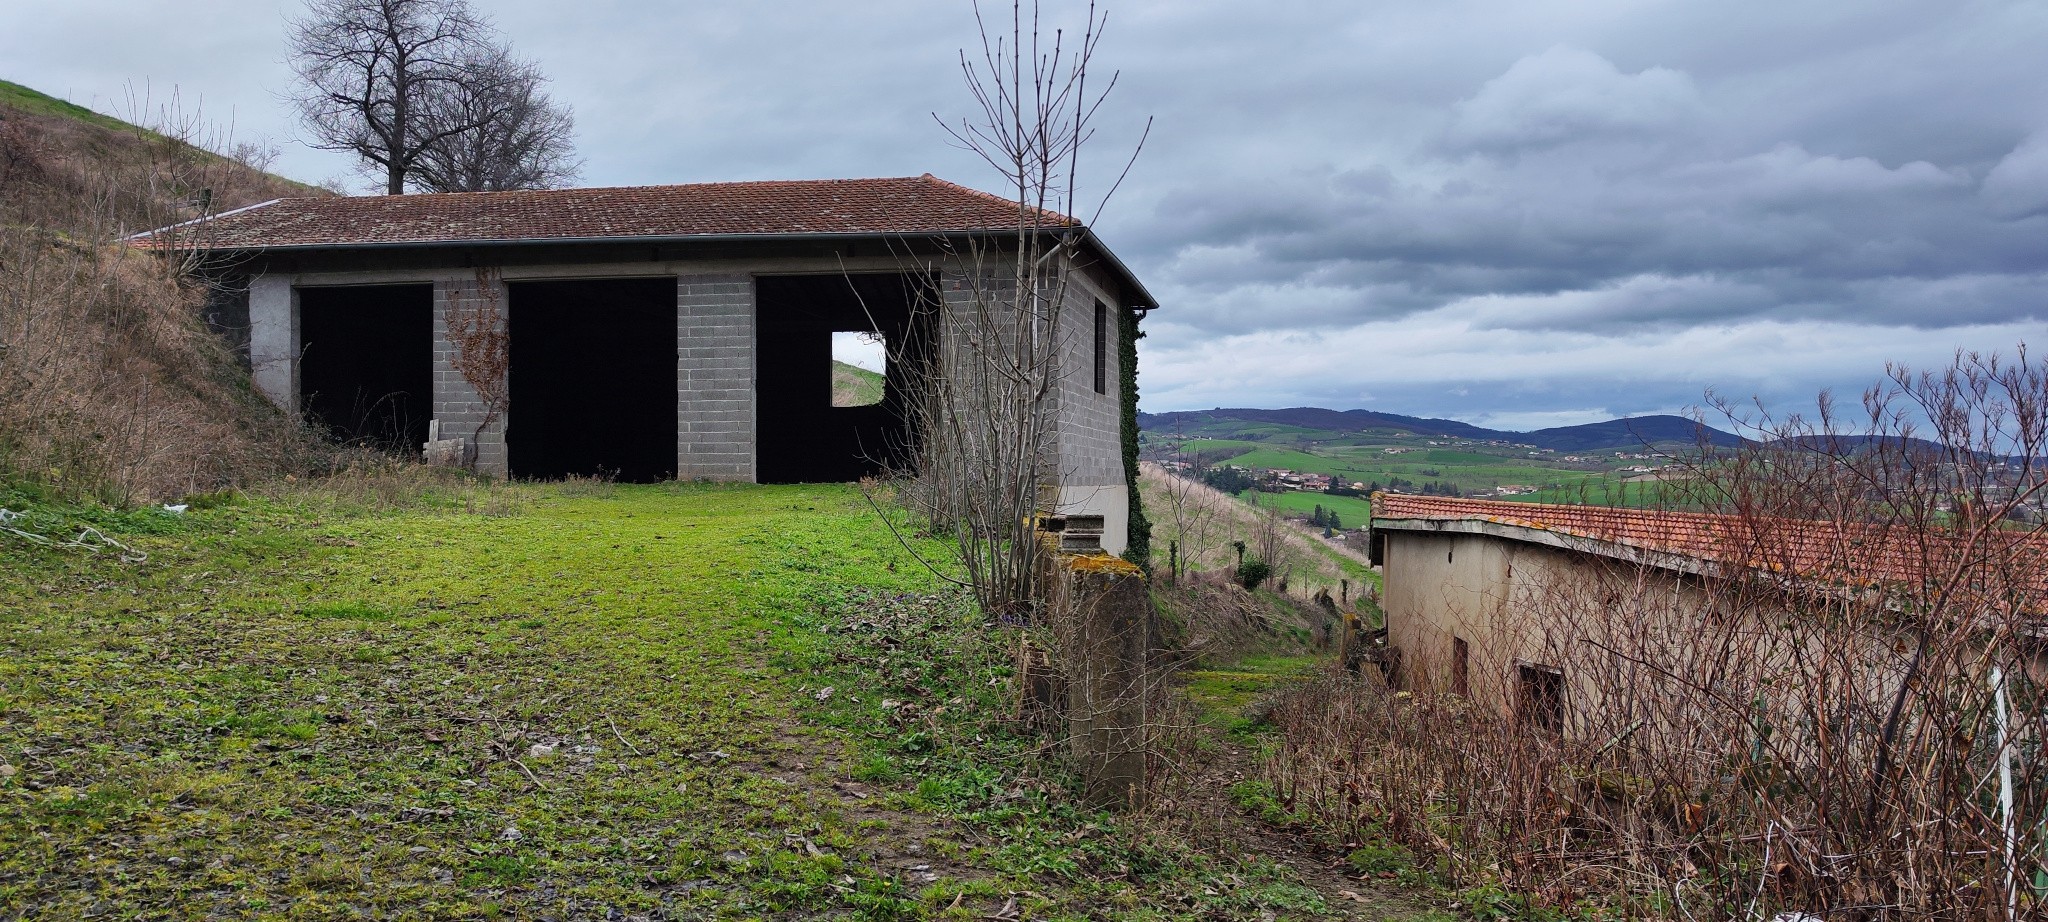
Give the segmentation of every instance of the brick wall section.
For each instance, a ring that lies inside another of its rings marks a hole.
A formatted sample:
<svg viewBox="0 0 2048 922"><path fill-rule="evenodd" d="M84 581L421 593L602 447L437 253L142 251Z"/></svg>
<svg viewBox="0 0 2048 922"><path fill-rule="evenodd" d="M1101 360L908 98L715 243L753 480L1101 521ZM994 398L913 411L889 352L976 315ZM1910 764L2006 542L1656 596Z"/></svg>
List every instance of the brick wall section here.
<svg viewBox="0 0 2048 922"><path fill-rule="evenodd" d="M1057 441L1062 486L1125 486L1121 443L1120 390L1117 311L1121 309L1116 299L1100 294L1085 271L1072 272L1062 316L1061 382L1055 399L1058 410ZM1106 365L1106 393L1095 392L1095 305L1099 302L1107 307Z"/></svg>
<svg viewBox="0 0 2048 922"><path fill-rule="evenodd" d="M755 479L754 326L754 286L751 274L735 273L712 275L682 275L678 277L678 478L751 482Z"/></svg>
<svg viewBox="0 0 2048 922"><path fill-rule="evenodd" d="M434 286L434 391L433 408L444 438L471 438L485 414L485 407L473 388L453 366L452 357L455 350L447 335L446 310L451 299L475 298L482 295L477 278L472 275L436 279ZM505 434L510 414L509 407L478 438L477 471L505 477L510 472ZM502 315L509 320L510 306L503 283L493 280L490 284L495 291Z"/></svg>

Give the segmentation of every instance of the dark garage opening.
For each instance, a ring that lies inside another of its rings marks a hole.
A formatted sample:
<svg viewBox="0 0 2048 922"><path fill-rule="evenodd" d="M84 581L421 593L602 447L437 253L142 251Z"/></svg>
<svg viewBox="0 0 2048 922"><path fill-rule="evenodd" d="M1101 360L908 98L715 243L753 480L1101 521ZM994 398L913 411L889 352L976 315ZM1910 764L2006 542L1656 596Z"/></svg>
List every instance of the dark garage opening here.
<svg viewBox="0 0 2048 922"><path fill-rule="evenodd" d="M936 289L926 275L888 273L758 277L756 283L757 479L764 483L843 482L881 473L910 457L915 437L903 408L910 389L908 368L895 357L907 355L915 366L922 324L915 306ZM862 332L880 334L890 355L882 399L873 405L833 406L833 333Z"/></svg>
<svg viewBox="0 0 2048 922"><path fill-rule="evenodd" d="M677 462L677 291L674 277L659 278L508 282L510 347L508 451L510 472L514 477L538 479L590 476L642 483L674 479Z"/></svg>
<svg viewBox="0 0 2048 922"><path fill-rule="evenodd" d="M433 290L430 284L298 288L300 341L299 391L302 411L337 440L398 453L417 454L426 440L432 411Z"/></svg>

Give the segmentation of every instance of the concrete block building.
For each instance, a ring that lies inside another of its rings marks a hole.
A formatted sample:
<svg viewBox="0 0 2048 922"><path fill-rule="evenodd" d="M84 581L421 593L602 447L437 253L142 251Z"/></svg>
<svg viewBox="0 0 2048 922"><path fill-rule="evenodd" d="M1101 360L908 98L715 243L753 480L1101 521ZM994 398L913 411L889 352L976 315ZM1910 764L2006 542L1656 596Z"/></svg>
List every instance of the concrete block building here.
<svg viewBox="0 0 2048 922"><path fill-rule="evenodd" d="M533 479L600 474L625 480L703 479L771 483L850 480L879 471L906 452L910 375L891 367L878 405L833 407L831 374L833 334L858 333L894 346L918 340L925 305L966 287L954 254L1017 235L1018 204L926 175L922 177L278 200L219 215L183 232L224 284L210 319L244 348L256 389L280 406L326 425L338 437L416 451L432 431L472 443L481 471ZM1105 545L1117 552L1124 546L1128 503L1119 436L1119 311L1149 311L1157 304L1124 265L1083 226L1057 215L1041 220L1084 241L1070 269L1055 430L1061 512L1105 516ZM449 329L450 318L495 316L507 342L504 411L493 415L456 363L465 338Z"/></svg>

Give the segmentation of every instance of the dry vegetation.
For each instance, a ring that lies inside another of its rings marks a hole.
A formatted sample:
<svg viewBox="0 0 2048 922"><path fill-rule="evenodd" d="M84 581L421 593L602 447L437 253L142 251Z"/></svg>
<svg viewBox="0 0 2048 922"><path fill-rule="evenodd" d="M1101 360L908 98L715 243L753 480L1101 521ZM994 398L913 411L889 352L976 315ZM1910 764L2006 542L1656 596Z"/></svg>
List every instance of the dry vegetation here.
<svg viewBox="0 0 2048 922"><path fill-rule="evenodd" d="M266 199L309 191L200 146L207 139L200 119L183 115L175 102L155 107L145 99L131 104L154 129L108 127L60 113L0 103L0 477L45 484L60 494L123 503L214 489L242 478L277 471L305 447L297 426L252 394L230 348L209 330L201 314L208 292L185 278L183 261L134 250L122 240L127 235ZM263 151L243 145L238 154L260 164ZM35 99L14 91L9 100Z"/></svg>
<svg viewBox="0 0 2048 922"><path fill-rule="evenodd" d="M1823 919L2038 919L2048 907L2048 771L2040 630L2048 592L2041 570L2040 459L2048 440L2048 375L2023 355L2014 366L1970 355L1931 377L1896 371L1849 427L1826 402L1815 420L1756 421L1769 434L1796 441L1720 454L1697 467L1698 502L1732 515L1720 559L1742 563L1685 580L1645 566L1583 560L1583 578L1506 600L1502 644L1571 675L1565 732L1549 733L1477 696L1437 692L1444 664L1408 661L1401 692L1373 680L1325 682L1297 694L1275 714L1285 740L1264 769L1279 801L1301 821L1397 858L1422 857L1505 913L1599 912L1646 918L1769 919L1782 912ZM1472 680L1509 673L1511 664L1474 658Z"/></svg>
<svg viewBox="0 0 2048 922"><path fill-rule="evenodd" d="M1234 541L1244 541L1246 558L1266 561L1272 568L1271 585L1304 599L1320 591L1343 596L1346 580L1352 595L1368 592L1373 579L1361 554L1319 538L1287 518L1276 506L1254 506L1193 480L1172 475L1156 463L1141 462L1139 486L1154 528L1153 544L1156 571L1170 582L1180 578L1201 582L1227 581L1238 563Z"/></svg>

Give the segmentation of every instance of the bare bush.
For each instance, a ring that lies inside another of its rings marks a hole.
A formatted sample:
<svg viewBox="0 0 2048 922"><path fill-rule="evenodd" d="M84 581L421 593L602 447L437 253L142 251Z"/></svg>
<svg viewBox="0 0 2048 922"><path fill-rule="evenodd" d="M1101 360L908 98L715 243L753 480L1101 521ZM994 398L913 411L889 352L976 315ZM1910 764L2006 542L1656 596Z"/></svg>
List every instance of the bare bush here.
<svg viewBox="0 0 2048 922"><path fill-rule="evenodd" d="M2040 756L2048 721L2040 631L2048 611L2048 540L2036 515L2048 442L2048 369L2022 352L2013 363L1971 354L1930 375L1894 368L1851 418L1825 398L1814 418L1737 418L1758 441L1741 448L1706 452L1692 467L1687 534L1695 573L1677 573L1667 563L1545 551L1560 578L1530 578L1501 603L1494 636L1472 645L1469 695L1450 691L1451 664L1416 658L1403 665L1409 684L1398 694L1375 681L1324 683L1292 699L1277 715L1287 741L1265 770L1290 803L1352 840L1383 836L1444 863L1466 883L1499 883L1535 904L1610 903L1638 916L1749 920L1792 911L1844 919L2032 919L2048 910L2048 764ZM1566 715L1552 733L1514 695L1515 662L1551 664L1565 676Z"/></svg>
<svg viewBox="0 0 2048 922"><path fill-rule="evenodd" d="M62 494L125 502L209 489L293 463L307 445L294 425L249 391L230 348L206 327L200 308L213 293L187 279L189 247L205 232L203 223L185 223L225 208L278 196L287 185L206 149L225 143L175 100L153 106L145 93L129 106L148 127L127 133L62 118L7 112L0 140L0 280L0 474L48 484ZM135 231L169 226L156 253L142 252L122 241Z"/></svg>

